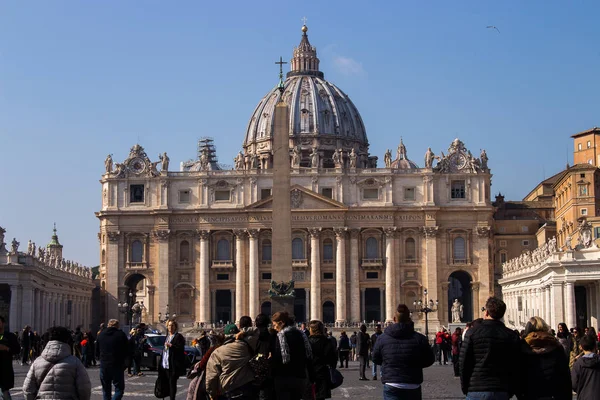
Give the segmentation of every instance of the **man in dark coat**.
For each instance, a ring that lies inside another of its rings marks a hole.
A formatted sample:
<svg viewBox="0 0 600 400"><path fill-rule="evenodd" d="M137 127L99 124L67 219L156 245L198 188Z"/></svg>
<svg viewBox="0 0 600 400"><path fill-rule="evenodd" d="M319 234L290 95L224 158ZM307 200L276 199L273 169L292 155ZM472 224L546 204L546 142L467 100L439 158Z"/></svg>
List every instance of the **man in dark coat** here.
<svg viewBox="0 0 600 400"><path fill-rule="evenodd" d="M467 400L485 397L491 399L507 399L519 391L521 358L520 347L520 339L516 333L505 326L501 321L506 310L506 306L503 301L495 297L490 297L486 302L483 321L467 331L460 351L459 370L462 390Z"/></svg>
<svg viewBox="0 0 600 400"><path fill-rule="evenodd" d="M381 324L377 324L375 328L375 332L371 337L371 349L373 350L375 346L377 340L383 333ZM372 370L372 374L373 380L377 380L377 364L373 362ZM380 372L379 374L381 378L382 373L381 368L380 367Z"/></svg>
<svg viewBox="0 0 600 400"><path fill-rule="evenodd" d="M597 399L600 392L600 358L597 353L596 341L592 338L588 336L584 336L580 341L580 345L584 353L574 364L571 373L572 388L577 394L577 400L588 400Z"/></svg>
<svg viewBox="0 0 600 400"><path fill-rule="evenodd" d="M366 331L367 330L366 325L362 324L360 328L357 338L357 346L356 351L358 355L359 359L359 372L360 376L359 380L369 380L365 375L365 371L369 355L370 343L370 338Z"/></svg>
<svg viewBox="0 0 600 400"><path fill-rule="evenodd" d="M21 365L24 365L28 362L29 358L30 351L32 347L34 341L33 332L31 331L31 327L27 325L24 328L21 338L22 356Z"/></svg>
<svg viewBox="0 0 600 400"><path fill-rule="evenodd" d="M13 333L4 330L5 321L4 317L0 316L0 389L2 397L6 399L10 399L9 390L14 387L14 372L12 364L13 357L19 353L20 349L17 337Z"/></svg>
<svg viewBox="0 0 600 400"><path fill-rule="evenodd" d="M128 355L128 339L124 332L119 329L119 321L115 319L111 319L108 323L108 328L101 332L97 339L96 344L99 348L100 360L100 378L104 399L111 399L112 383L115 387L115 392L113 400L119 400L123 397L125 385L124 380L125 357Z"/></svg>
<svg viewBox="0 0 600 400"><path fill-rule="evenodd" d="M382 375L381 380L384 385L384 399L421 399L421 384L423 380L423 369L432 365L434 361L434 356L427 338L423 335L414 331L414 324L410 317L410 311L406 305L399 304L394 317L394 324L387 327L384 333L377 340L373 350L373 363L382 366Z"/></svg>

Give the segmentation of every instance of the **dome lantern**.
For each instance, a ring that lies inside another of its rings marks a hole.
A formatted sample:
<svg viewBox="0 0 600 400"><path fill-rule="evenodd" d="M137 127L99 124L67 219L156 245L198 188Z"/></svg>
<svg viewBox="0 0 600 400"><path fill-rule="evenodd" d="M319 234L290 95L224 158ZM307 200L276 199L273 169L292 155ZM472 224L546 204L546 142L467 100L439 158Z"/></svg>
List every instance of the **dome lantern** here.
<svg viewBox="0 0 600 400"><path fill-rule="evenodd" d="M299 46L294 48L293 55L291 62L291 71L286 74L288 78L293 76L302 75L308 75L317 76L323 79L324 75L319 69L319 63L320 61L317 56L316 48L311 45L308 39L307 30L308 32L308 27L304 24L302 27L302 37Z"/></svg>

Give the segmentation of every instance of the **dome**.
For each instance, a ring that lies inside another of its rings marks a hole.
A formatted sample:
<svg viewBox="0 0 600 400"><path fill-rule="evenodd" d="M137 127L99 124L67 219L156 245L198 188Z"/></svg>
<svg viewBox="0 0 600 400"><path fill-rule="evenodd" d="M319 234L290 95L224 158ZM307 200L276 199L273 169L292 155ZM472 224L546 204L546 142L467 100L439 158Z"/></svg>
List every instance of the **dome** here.
<svg viewBox="0 0 600 400"><path fill-rule="evenodd" d="M402 169L404 170L409 169L419 169L418 165L412 161L407 158L407 152L406 147L403 143L402 138L397 149L397 155L395 160L391 162L391 169Z"/></svg>
<svg viewBox="0 0 600 400"><path fill-rule="evenodd" d="M281 95L290 108L290 148L300 146L303 162L308 160L308 155L315 147L324 161L324 167L330 167L333 152L340 149L347 154L353 149L360 156L368 160L368 142L364 125L358 110L347 95L338 87L324 79L324 75L319 69L319 60L316 55L316 49L310 45L306 32L309 29L304 26L300 45L294 49L294 53L291 63L291 70L285 79L283 95L276 86L259 102L249 122L243 146L247 154L256 154L261 158L266 158L271 151L275 107Z"/></svg>

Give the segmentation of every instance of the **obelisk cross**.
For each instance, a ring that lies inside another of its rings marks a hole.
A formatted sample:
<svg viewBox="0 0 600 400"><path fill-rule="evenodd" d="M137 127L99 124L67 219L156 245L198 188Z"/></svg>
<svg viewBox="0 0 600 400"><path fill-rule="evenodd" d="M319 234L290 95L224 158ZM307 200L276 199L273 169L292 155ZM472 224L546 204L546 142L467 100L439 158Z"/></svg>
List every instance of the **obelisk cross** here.
<svg viewBox="0 0 600 400"><path fill-rule="evenodd" d="M280 68L279 76L279 80L278 89L282 92L284 91L283 72L283 64L287 64L287 62L283 62L282 58L280 55L280 59L277 63L276 61L275 64L279 64Z"/></svg>
<svg viewBox="0 0 600 400"><path fill-rule="evenodd" d="M303 25L306 25L307 18L305 17L304 16L301 20L303 21Z"/></svg>

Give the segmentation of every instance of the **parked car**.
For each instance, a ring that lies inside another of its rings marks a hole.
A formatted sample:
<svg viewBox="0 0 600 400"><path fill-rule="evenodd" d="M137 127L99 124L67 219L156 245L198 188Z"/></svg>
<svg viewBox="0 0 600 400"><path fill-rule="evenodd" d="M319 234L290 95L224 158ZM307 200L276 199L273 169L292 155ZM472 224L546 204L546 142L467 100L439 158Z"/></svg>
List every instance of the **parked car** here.
<svg viewBox="0 0 600 400"><path fill-rule="evenodd" d="M166 340L166 336L157 334L145 334L146 340L142 355L141 366L152 370L156 369L160 362L164 347L164 344ZM184 353L186 356L186 368L190 368L195 362L199 361L199 351L194 347L185 345Z"/></svg>

